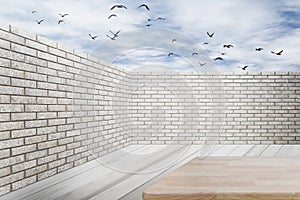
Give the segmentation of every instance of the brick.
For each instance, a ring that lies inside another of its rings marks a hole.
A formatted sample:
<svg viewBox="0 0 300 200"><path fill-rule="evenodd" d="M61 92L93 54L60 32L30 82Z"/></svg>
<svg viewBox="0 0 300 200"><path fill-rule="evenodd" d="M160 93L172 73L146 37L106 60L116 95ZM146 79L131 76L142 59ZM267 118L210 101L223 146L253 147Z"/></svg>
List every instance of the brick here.
<svg viewBox="0 0 300 200"><path fill-rule="evenodd" d="M55 42L39 35L37 35L37 40L38 42L43 44L49 46L56 48L57 46L57 42Z"/></svg>
<svg viewBox="0 0 300 200"><path fill-rule="evenodd" d="M33 177L26 178L16 182L12 184L12 190L17 190L31 184L36 182L37 181L37 177L35 176L31 176Z"/></svg>
<svg viewBox="0 0 300 200"><path fill-rule="evenodd" d="M11 157L0 160L0 168L6 167L8 166L17 164L24 161L24 156L22 155L19 156Z"/></svg>
<svg viewBox="0 0 300 200"><path fill-rule="evenodd" d="M47 52L48 49L47 46L37 42L30 40L26 40L26 44L25 45L34 49L41 51Z"/></svg>
<svg viewBox="0 0 300 200"><path fill-rule="evenodd" d="M24 95L24 88L13 87L9 86L4 86L0 85L0 94L13 95Z"/></svg>
<svg viewBox="0 0 300 200"><path fill-rule="evenodd" d="M25 127L28 128L34 128L47 126L47 120L34 120L32 121L25 121Z"/></svg>
<svg viewBox="0 0 300 200"><path fill-rule="evenodd" d="M0 187L0 196L6 194L10 192L11 186L12 185L5 185L7 186Z"/></svg>
<svg viewBox="0 0 300 200"><path fill-rule="evenodd" d="M36 97L19 96L18 96L11 96L11 103L16 104L21 104L19 103L26 104L35 104L37 103L36 98Z"/></svg>
<svg viewBox="0 0 300 200"><path fill-rule="evenodd" d="M0 150L0 159L6 158L11 156L10 151L10 149L3 149L5 150Z"/></svg>
<svg viewBox="0 0 300 200"><path fill-rule="evenodd" d="M52 76L57 76L57 71L49 68L47 67L38 67L37 70L38 73Z"/></svg>
<svg viewBox="0 0 300 200"><path fill-rule="evenodd" d="M51 90L57 90L58 87L56 83L41 82L38 82L37 84L37 88Z"/></svg>
<svg viewBox="0 0 300 200"><path fill-rule="evenodd" d="M0 39L0 44L1 48L10 50L10 43L11 42L7 41Z"/></svg>
<svg viewBox="0 0 300 200"><path fill-rule="evenodd" d="M36 165L36 160L31 160L33 161L29 161L15 165L12 166L12 172L15 173L21 171L23 171L29 168L35 167Z"/></svg>
<svg viewBox="0 0 300 200"><path fill-rule="evenodd" d="M36 119L36 113L11 113L11 120L14 121L27 120L31 120Z"/></svg>
<svg viewBox="0 0 300 200"><path fill-rule="evenodd" d="M46 141L48 142L39 143L38 146L39 151L40 150L48 148L55 147L57 146L57 141Z"/></svg>
<svg viewBox="0 0 300 200"><path fill-rule="evenodd" d="M14 41L12 42L17 43L23 45L25 44L25 38L12 34L2 30L0 30L0 38L4 38L9 41Z"/></svg>
<svg viewBox="0 0 300 200"><path fill-rule="evenodd" d="M12 61L11 64L11 68L22 71L36 72L37 71L37 67L34 65L33 65L26 63L22 62Z"/></svg>
<svg viewBox="0 0 300 200"><path fill-rule="evenodd" d="M27 144L31 144L43 142L47 140L47 136L45 135L39 135L37 136L27 137L26 136L25 141L26 146Z"/></svg>
<svg viewBox="0 0 300 200"><path fill-rule="evenodd" d="M25 111L28 112L43 112L47 111L47 105L25 105Z"/></svg>
<svg viewBox="0 0 300 200"><path fill-rule="evenodd" d="M23 129L24 127L24 123L22 122L2 122L4 123L0 123L0 131L14 130L19 129Z"/></svg>
<svg viewBox="0 0 300 200"><path fill-rule="evenodd" d="M47 164L45 164L43 165L37 166L30 169L27 169L25 172L25 177L33 176L34 175L38 174L47 170Z"/></svg>
<svg viewBox="0 0 300 200"><path fill-rule="evenodd" d="M21 154L23 154L37 150L36 149L36 145L29 145L25 146L17 147L11 149L12 153L13 156Z"/></svg>
<svg viewBox="0 0 300 200"><path fill-rule="evenodd" d="M49 169L56 168L59 166L61 166L65 164L66 162L66 160L64 159L59 159L61 160L57 160L53 162L48 163L48 167Z"/></svg>
<svg viewBox="0 0 300 200"><path fill-rule="evenodd" d="M57 174L57 169L55 168L50 170L49 170L45 172L38 174L38 181L39 181L52 176L56 174Z"/></svg>
<svg viewBox="0 0 300 200"><path fill-rule="evenodd" d="M39 165L51 162L57 160L57 156L55 153L54 155L46 156L48 157L39 158L38 161L38 165Z"/></svg>
<svg viewBox="0 0 300 200"><path fill-rule="evenodd" d="M46 96L48 95L48 91L46 90L39 89L35 89L25 88L25 95L32 96Z"/></svg>
<svg viewBox="0 0 300 200"><path fill-rule="evenodd" d="M31 39L34 40L36 39L36 34L30 33L26 31L20 29L14 26L10 25L10 32L16 35L21 36L25 38Z"/></svg>
<svg viewBox="0 0 300 200"><path fill-rule="evenodd" d="M3 140L11 138L10 137L10 131L2 131L4 132L0 132L0 140Z"/></svg>
<svg viewBox="0 0 300 200"><path fill-rule="evenodd" d="M40 104L57 104L57 99L55 98L39 97L37 99L37 103ZM51 111L53 110L48 110ZM49 109L49 106L48 107Z"/></svg>
<svg viewBox="0 0 300 200"><path fill-rule="evenodd" d="M10 114L8 113L0 113L0 122L10 121Z"/></svg>
<svg viewBox="0 0 300 200"><path fill-rule="evenodd" d="M37 51L35 49L29 48L25 46L20 45L12 43L11 46L11 50L16 52L21 53L26 55L35 56L37 55Z"/></svg>
<svg viewBox="0 0 300 200"><path fill-rule="evenodd" d="M28 153L25 155L26 161L33 160L39 158L41 158L47 156L47 150L42 150L40 151L36 151L29 153Z"/></svg>
<svg viewBox="0 0 300 200"><path fill-rule="evenodd" d="M25 129L21 130L16 130L11 132L12 139L13 138L26 137L36 135L36 129Z"/></svg>
<svg viewBox="0 0 300 200"><path fill-rule="evenodd" d="M47 75L39 74L37 73L25 72L25 77L26 79L40 81L47 82Z"/></svg>
<svg viewBox="0 0 300 200"><path fill-rule="evenodd" d="M1 179L0 186L2 186L10 183L15 182L24 178L24 174L23 172L19 172L19 173L14 174L7 176L6 176L2 178Z"/></svg>
<svg viewBox="0 0 300 200"><path fill-rule="evenodd" d="M40 112L42 113L37 113L37 119L50 119L57 118L57 113L55 112Z"/></svg>
<svg viewBox="0 0 300 200"><path fill-rule="evenodd" d="M11 172L10 167L5 167L7 168L1 168L0 171L0 177L1 177L11 174Z"/></svg>

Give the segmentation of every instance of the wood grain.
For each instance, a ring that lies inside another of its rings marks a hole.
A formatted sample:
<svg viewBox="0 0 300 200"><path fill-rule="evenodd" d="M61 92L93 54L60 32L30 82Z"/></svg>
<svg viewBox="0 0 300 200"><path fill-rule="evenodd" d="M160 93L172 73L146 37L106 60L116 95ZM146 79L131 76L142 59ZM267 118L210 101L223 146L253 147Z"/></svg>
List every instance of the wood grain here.
<svg viewBox="0 0 300 200"><path fill-rule="evenodd" d="M300 160L289 158L276 158L228 157L216 157L203 159L198 158L194 159L188 163L174 171L149 187L142 193L145 200L176 200L180 199L193 200L197 199L222 200L228 199L232 200L239 199L246 200L250 199L273 200L292 200L300 199Z"/></svg>

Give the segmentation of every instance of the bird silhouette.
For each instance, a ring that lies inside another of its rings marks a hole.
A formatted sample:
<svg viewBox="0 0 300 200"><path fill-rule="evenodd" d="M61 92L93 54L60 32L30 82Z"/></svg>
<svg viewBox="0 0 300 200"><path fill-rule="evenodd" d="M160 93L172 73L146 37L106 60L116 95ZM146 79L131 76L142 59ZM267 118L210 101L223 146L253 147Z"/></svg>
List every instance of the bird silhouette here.
<svg viewBox="0 0 300 200"><path fill-rule="evenodd" d="M271 51L271 53L278 55L282 55L283 51L282 49L281 51L277 52Z"/></svg>
<svg viewBox="0 0 300 200"><path fill-rule="evenodd" d="M199 65L202 66L206 65L206 63L201 63L199 60Z"/></svg>
<svg viewBox="0 0 300 200"><path fill-rule="evenodd" d="M255 49L257 51L262 51L264 49L260 47Z"/></svg>
<svg viewBox="0 0 300 200"><path fill-rule="evenodd" d="M234 47L234 46L230 44L228 45L223 45L223 48L230 48Z"/></svg>
<svg viewBox="0 0 300 200"><path fill-rule="evenodd" d="M110 10L112 10L116 8L122 8L127 9L127 7L123 5L119 4L120 5L115 5L110 8Z"/></svg>
<svg viewBox="0 0 300 200"><path fill-rule="evenodd" d="M65 21L63 20L59 20L58 23L59 24Z"/></svg>
<svg viewBox="0 0 300 200"><path fill-rule="evenodd" d="M155 19L155 21L160 20L167 20L165 18L159 17Z"/></svg>
<svg viewBox="0 0 300 200"><path fill-rule="evenodd" d="M153 25L151 24L146 24L145 26L149 27Z"/></svg>
<svg viewBox="0 0 300 200"><path fill-rule="evenodd" d="M248 66L247 65L242 67L240 65L239 68L243 69L241 70L246 70L246 69Z"/></svg>
<svg viewBox="0 0 300 200"><path fill-rule="evenodd" d="M41 21L35 20L37 23L37 24L41 24L44 20L39 20Z"/></svg>
<svg viewBox="0 0 300 200"><path fill-rule="evenodd" d="M117 15L116 14L112 14L107 18L109 19L113 17L117 17Z"/></svg>
<svg viewBox="0 0 300 200"><path fill-rule="evenodd" d="M143 4L138 7L138 8L145 7L149 12L150 8L145 4Z"/></svg>
<svg viewBox="0 0 300 200"><path fill-rule="evenodd" d="M37 12L38 11L33 10L35 11L30 12L33 14Z"/></svg>
<svg viewBox="0 0 300 200"><path fill-rule="evenodd" d="M172 43L176 42L176 39L172 39Z"/></svg>
<svg viewBox="0 0 300 200"><path fill-rule="evenodd" d="M67 13L63 14L58 14L62 17L64 17L70 15Z"/></svg>
<svg viewBox="0 0 300 200"><path fill-rule="evenodd" d="M116 37L112 36L114 37L112 37L108 35L105 35L112 40L115 40Z"/></svg>
<svg viewBox="0 0 300 200"><path fill-rule="evenodd" d="M220 53L222 55L226 55L226 53L222 52L217 52Z"/></svg>
<svg viewBox="0 0 300 200"><path fill-rule="evenodd" d="M175 54L171 52L171 53L168 54L168 58L169 57L173 55Z"/></svg>
<svg viewBox="0 0 300 200"><path fill-rule="evenodd" d="M222 57L218 57L213 60L224 60Z"/></svg>
<svg viewBox="0 0 300 200"><path fill-rule="evenodd" d="M208 45L208 42L204 42L203 45Z"/></svg>
<svg viewBox="0 0 300 200"><path fill-rule="evenodd" d="M193 52L192 55L192 56L197 55L199 54L197 52Z"/></svg>
<svg viewBox="0 0 300 200"><path fill-rule="evenodd" d="M108 31L111 33L112 33L114 38L118 37L120 35L118 35L120 32L120 30L119 30L115 33L110 30Z"/></svg>
<svg viewBox="0 0 300 200"><path fill-rule="evenodd" d="M99 36L93 36L89 33L90 38L94 40Z"/></svg>
<svg viewBox="0 0 300 200"><path fill-rule="evenodd" d="M211 39L214 35L214 33L211 33L211 35L208 31L207 34Z"/></svg>

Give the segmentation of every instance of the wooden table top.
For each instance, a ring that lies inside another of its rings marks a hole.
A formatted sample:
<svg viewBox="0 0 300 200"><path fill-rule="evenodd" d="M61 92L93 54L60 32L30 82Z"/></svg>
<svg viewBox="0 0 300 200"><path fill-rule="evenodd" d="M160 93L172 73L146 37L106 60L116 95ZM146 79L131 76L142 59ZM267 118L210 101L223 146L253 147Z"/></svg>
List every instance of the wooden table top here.
<svg viewBox="0 0 300 200"><path fill-rule="evenodd" d="M242 158L223 157L219 158L196 158L172 172L149 187L142 193L145 200L177 200L181 199L192 200L200 200L204 199L215 200L223 200L227 199L234 200L239 199L246 200L250 199L269 200L300 200L300 160L296 158Z"/></svg>

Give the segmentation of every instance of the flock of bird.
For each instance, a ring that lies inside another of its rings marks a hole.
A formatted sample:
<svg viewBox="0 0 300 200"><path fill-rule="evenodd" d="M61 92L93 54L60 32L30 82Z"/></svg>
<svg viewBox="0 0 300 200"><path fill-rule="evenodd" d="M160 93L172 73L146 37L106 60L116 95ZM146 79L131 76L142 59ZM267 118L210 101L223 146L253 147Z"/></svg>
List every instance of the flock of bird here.
<svg viewBox="0 0 300 200"><path fill-rule="evenodd" d="M117 37L119 37L120 30L119 29L116 33L110 30L109 31L111 35L106 34L107 37L112 40L116 40ZM125 5L119 4L115 4L117 5L113 5L110 9L112 11L116 9L128 9ZM68 13L59 14L60 18L61 17L58 21L58 24L64 23L64 17L65 17L69 15ZM165 18L161 17L154 18L156 19L147 18L147 22L150 22L160 20L166 20ZM147 10L147 11L151 11L149 6L145 4L141 4L141 5L136 8L139 9L143 8ZM271 51L271 53L278 56L282 55L283 51L284 50L278 51L280 52ZM99 37L97 35L93 35L90 33L88 34L90 38L90 39L95 40ZM224 43L223 48L227 48L229 49L235 47L231 44L225 44ZM107 19L109 20L112 18L117 17L117 14L113 13L109 15ZM208 32L206 33L209 38L213 38L215 34L216 33L210 33ZM35 22L39 25L46 20L43 19L39 20L35 20ZM175 54L177 53L170 52L167 57L176 56L174 55L179 56L181 55ZM217 57L213 59L218 62L218 60L222 61L225 59L221 57ZM248 68L248 65L243 66L237 66L243 70L247 70L245 69ZM265 50L261 47L259 47L254 49L259 52ZM199 64L202 68L207 63L201 63L199 60ZM193 52L191 56L197 56L198 54L197 52ZM148 23L144 26L149 27L153 24L149 23ZM174 43L178 40L175 38L170 41ZM227 53L221 52L217 52L224 56ZM208 45L210 43L206 42L202 44L204 45ZM38 11L32 11L32 14L36 13Z"/></svg>

